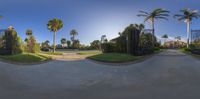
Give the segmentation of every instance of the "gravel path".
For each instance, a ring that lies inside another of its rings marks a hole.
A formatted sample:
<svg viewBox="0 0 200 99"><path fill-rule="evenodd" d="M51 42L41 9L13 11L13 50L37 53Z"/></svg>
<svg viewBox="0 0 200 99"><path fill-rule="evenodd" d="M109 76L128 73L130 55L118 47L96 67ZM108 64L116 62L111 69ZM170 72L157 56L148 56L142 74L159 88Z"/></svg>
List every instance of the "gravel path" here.
<svg viewBox="0 0 200 99"><path fill-rule="evenodd" d="M43 64L30 66L23 66L4 63L0 61L0 98L3 99L200 99L200 60L191 57L180 52L176 50L168 50L159 54L158 54L143 62L135 64L124 66L109 66L95 63L89 60L59 61L58 60Z"/></svg>

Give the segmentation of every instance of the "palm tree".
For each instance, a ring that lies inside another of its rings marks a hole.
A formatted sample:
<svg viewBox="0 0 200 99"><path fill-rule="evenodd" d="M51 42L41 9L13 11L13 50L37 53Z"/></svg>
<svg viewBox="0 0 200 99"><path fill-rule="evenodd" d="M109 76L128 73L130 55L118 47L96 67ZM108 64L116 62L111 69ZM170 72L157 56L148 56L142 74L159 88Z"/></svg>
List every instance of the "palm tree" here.
<svg viewBox="0 0 200 99"><path fill-rule="evenodd" d="M74 42L76 34L77 36L78 34L78 32L74 29L72 29L70 33L71 36L72 34L72 41Z"/></svg>
<svg viewBox="0 0 200 99"><path fill-rule="evenodd" d="M61 42L63 48L65 46L63 45L67 43L67 40L64 38L63 39L62 37Z"/></svg>
<svg viewBox="0 0 200 99"><path fill-rule="evenodd" d="M168 40L168 35L166 34L161 37L164 39L164 43L165 45L167 38Z"/></svg>
<svg viewBox="0 0 200 99"><path fill-rule="evenodd" d="M142 31L145 27L145 25L143 24L135 24L135 26L141 33Z"/></svg>
<svg viewBox="0 0 200 99"><path fill-rule="evenodd" d="M31 35L33 35L33 33L32 29L27 29L26 34L29 38Z"/></svg>
<svg viewBox="0 0 200 99"><path fill-rule="evenodd" d="M48 40L46 40L45 43L48 44L51 42Z"/></svg>
<svg viewBox="0 0 200 99"><path fill-rule="evenodd" d="M67 44L68 48L71 47L71 41L69 40L67 40Z"/></svg>
<svg viewBox="0 0 200 99"><path fill-rule="evenodd" d="M178 21L182 21L186 22L187 26L187 49L189 46L190 41L189 38L191 33L190 28L191 23L194 18L198 19L200 16L200 15L197 10L183 9L179 11L183 14L179 14L173 15L175 16L173 17L178 19Z"/></svg>
<svg viewBox="0 0 200 99"><path fill-rule="evenodd" d="M56 41L56 32L63 28L64 25L63 24L62 20L54 18L55 19L49 20L49 21L47 25L49 30L52 32L54 32L53 43L53 53L55 53Z"/></svg>
<svg viewBox="0 0 200 99"><path fill-rule="evenodd" d="M155 20L161 19L168 20L167 18L169 15L169 11L166 10L161 8L157 8L159 9L156 9L151 12L139 11L141 13L136 16L142 17L146 17L145 18L144 22L149 21L151 21L152 25L152 31L153 37L152 38L155 36L155 25L154 27L155 23ZM152 39L153 44L154 47L154 39Z"/></svg>

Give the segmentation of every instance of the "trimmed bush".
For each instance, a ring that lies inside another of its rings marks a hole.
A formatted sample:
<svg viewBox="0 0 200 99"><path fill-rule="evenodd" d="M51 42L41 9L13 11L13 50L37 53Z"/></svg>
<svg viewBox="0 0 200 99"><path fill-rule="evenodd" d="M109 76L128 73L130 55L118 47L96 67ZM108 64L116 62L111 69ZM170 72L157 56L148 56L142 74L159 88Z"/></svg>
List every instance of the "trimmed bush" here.
<svg viewBox="0 0 200 99"><path fill-rule="evenodd" d="M105 53L110 53L114 52L115 46L115 44L113 43L107 42L109 43L105 43L101 44L102 52Z"/></svg>
<svg viewBox="0 0 200 99"><path fill-rule="evenodd" d="M31 53L36 53L40 51L40 47L36 40L34 36L30 36L27 41L26 43L25 50L26 52Z"/></svg>
<svg viewBox="0 0 200 99"><path fill-rule="evenodd" d="M154 50L155 51L159 51L161 49L159 47L155 47Z"/></svg>

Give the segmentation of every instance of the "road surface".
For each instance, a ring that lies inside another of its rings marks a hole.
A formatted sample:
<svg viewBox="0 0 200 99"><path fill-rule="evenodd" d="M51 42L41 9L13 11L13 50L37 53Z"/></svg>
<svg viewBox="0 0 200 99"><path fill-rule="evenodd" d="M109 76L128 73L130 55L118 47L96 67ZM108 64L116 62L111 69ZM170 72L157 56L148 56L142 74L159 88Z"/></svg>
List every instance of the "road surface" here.
<svg viewBox="0 0 200 99"><path fill-rule="evenodd" d="M200 60L194 58L190 56L184 54L176 50L167 50L148 59L142 62L134 64L123 66L110 66L99 64L93 62L88 60L66 61L53 61L48 63L37 65L27 66L23 66L4 63L0 61L0 98L3 99L200 99Z"/></svg>

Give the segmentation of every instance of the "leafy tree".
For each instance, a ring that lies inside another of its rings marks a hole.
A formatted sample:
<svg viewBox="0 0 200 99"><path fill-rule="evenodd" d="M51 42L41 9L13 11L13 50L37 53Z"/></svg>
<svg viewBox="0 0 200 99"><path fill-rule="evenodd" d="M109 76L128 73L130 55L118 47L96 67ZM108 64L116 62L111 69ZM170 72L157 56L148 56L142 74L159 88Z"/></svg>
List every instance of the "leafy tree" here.
<svg viewBox="0 0 200 99"><path fill-rule="evenodd" d="M168 20L167 17L170 15L168 13L170 12L166 10L161 8L157 8L159 9L156 9L150 12L140 11L139 10L140 14L136 15L140 17L145 17L144 22L149 21L152 23L152 28L153 38L155 35L155 27L154 29L155 25L154 27L155 23L155 20L161 19ZM153 40L153 44L154 46L154 42Z"/></svg>
<svg viewBox="0 0 200 99"><path fill-rule="evenodd" d="M45 42L42 42L41 47L43 49L50 48L49 42L50 43L47 39Z"/></svg>
<svg viewBox="0 0 200 99"><path fill-rule="evenodd" d="M80 46L80 41L78 40L74 40L73 45L72 43L73 48L78 49Z"/></svg>
<svg viewBox="0 0 200 99"><path fill-rule="evenodd" d="M28 40L28 38L25 38L24 42L27 42Z"/></svg>
<svg viewBox="0 0 200 99"><path fill-rule="evenodd" d="M40 47L35 38L32 34L28 39L25 49L26 52L32 53L36 53L40 51Z"/></svg>
<svg viewBox="0 0 200 99"><path fill-rule="evenodd" d="M157 41L155 36L153 37L154 36L150 33L142 33L140 37L140 49L143 55L144 54L149 54L153 52L155 47L158 47L159 45L160 44L156 42L155 44L154 42L154 46L152 46L153 42L151 41ZM155 40L152 40L152 36L153 38Z"/></svg>
<svg viewBox="0 0 200 99"><path fill-rule="evenodd" d="M71 41L67 40L67 44L68 48L71 47Z"/></svg>
<svg viewBox="0 0 200 99"><path fill-rule="evenodd" d="M118 35L119 33L119 37L116 38L111 40L110 42L111 42L115 43L116 47L115 45L116 48L115 49L116 52L120 52L125 53L127 52L127 42L126 38L127 36L124 32L120 33L119 31Z"/></svg>
<svg viewBox="0 0 200 99"><path fill-rule="evenodd" d="M68 41L64 38L62 38L61 41L62 46L64 47L64 46L67 42Z"/></svg>
<svg viewBox="0 0 200 99"><path fill-rule="evenodd" d="M200 17L200 13L199 15L198 10L183 9L179 11L183 14L178 14L174 15L174 18L177 18L179 22L180 21L185 21L187 25L187 49L189 46L189 41L190 43L189 38L191 34L190 27L191 23L194 18L198 19Z"/></svg>
<svg viewBox="0 0 200 99"><path fill-rule="evenodd" d="M50 20L47 25L49 30L52 32L54 32L54 36L53 39L54 37L53 42L53 51L55 54L56 42L56 32L63 28L63 24L62 20L54 18L55 19Z"/></svg>
<svg viewBox="0 0 200 99"><path fill-rule="evenodd" d="M116 48L114 43L110 42L105 42L107 43L102 43L101 46L102 49L101 49L103 53L110 53L115 52L115 48Z"/></svg>
<svg viewBox="0 0 200 99"><path fill-rule="evenodd" d="M132 24L131 25L127 27L124 31L125 35L126 33L127 39L127 52L130 54L136 55L137 53L137 51L139 47L140 36L141 30L138 28L139 26L140 25Z"/></svg>
<svg viewBox="0 0 200 99"><path fill-rule="evenodd" d="M70 33L71 36L72 34L72 41L74 42L76 34L77 36L78 34L78 32L74 29L72 29Z"/></svg>
<svg viewBox="0 0 200 99"><path fill-rule="evenodd" d="M94 41L90 43L90 47L93 49L99 50L100 48L100 44L102 43L98 40L94 40Z"/></svg>
<svg viewBox="0 0 200 99"><path fill-rule="evenodd" d="M5 34L7 35L5 35L6 45L6 50L10 51L10 54L17 54L22 53L23 50L21 46L23 45L21 45L21 41L20 37L18 37L17 33L14 29L13 27L9 27Z"/></svg>
<svg viewBox="0 0 200 99"><path fill-rule="evenodd" d="M46 39L45 44L49 45L50 41L48 39L47 41Z"/></svg>
<svg viewBox="0 0 200 99"><path fill-rule="evenodd" d="M0 49L3 49L5 46L5 35L3 34L4 35L0 35Z"/></svg>

